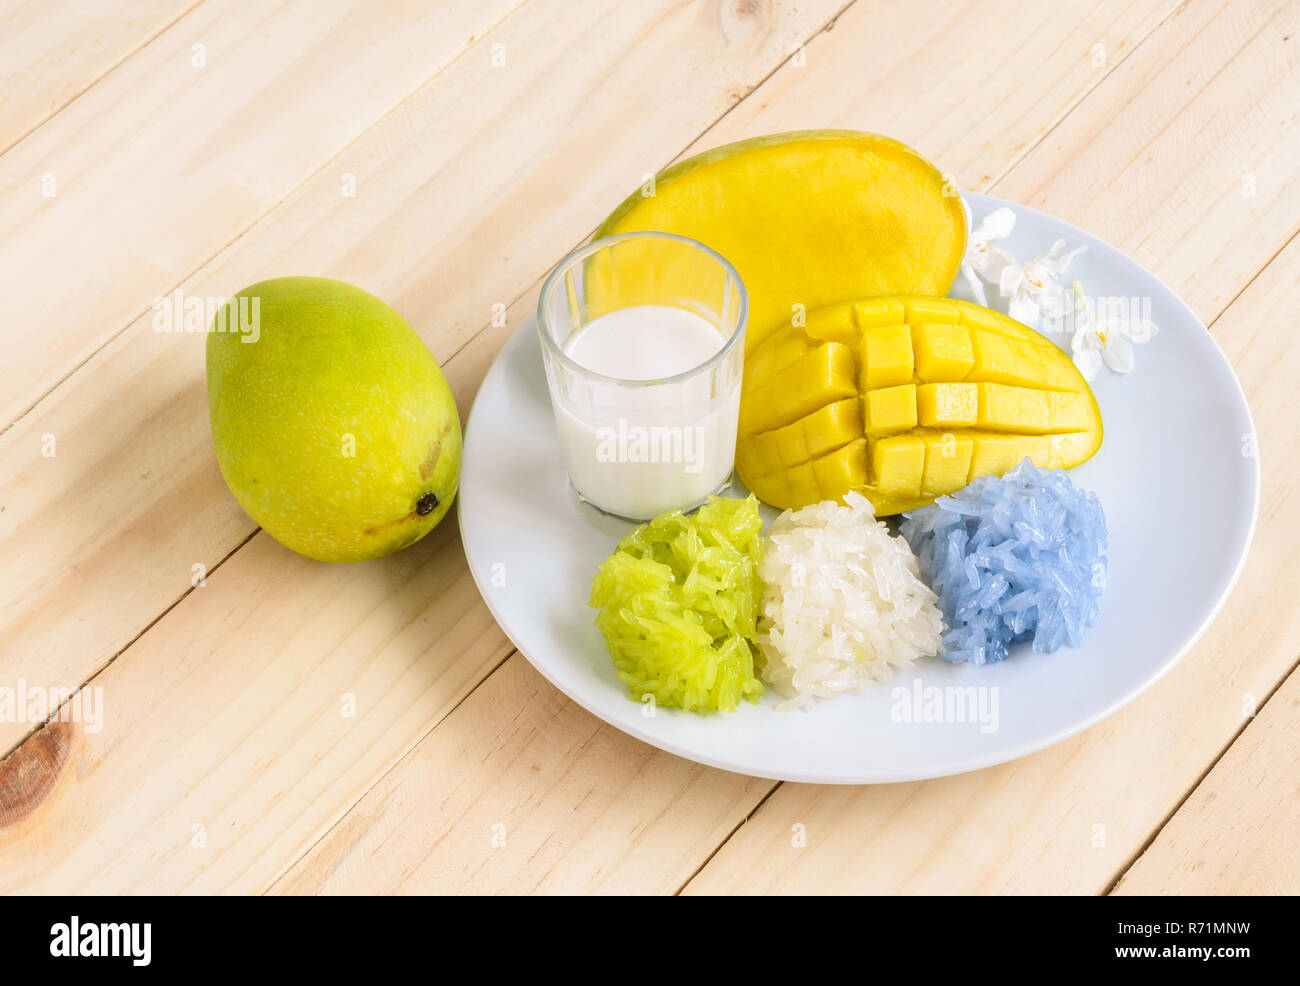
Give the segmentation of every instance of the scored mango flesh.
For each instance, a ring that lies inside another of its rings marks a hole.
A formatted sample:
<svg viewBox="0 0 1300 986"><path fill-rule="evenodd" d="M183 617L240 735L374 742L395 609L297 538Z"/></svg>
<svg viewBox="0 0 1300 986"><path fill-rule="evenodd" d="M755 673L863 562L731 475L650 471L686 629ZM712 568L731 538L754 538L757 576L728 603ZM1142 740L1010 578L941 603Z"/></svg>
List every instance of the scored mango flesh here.
<svg viewBox="0 0 1300 986"><path fill-rule="evenodd" d="M858 490L872 502L878 517L916 508L963 487L979 475L1004 473L1027 456L1042 468L1069 468L1091 458L1102 442L1102 421L1093 393L1069 356L1045 337L999 312L948 298L892 297L831 305L808 313L805 326L781 328L746 358L736 463L744 484L763 501L780 508L798 508Z"/></svg>

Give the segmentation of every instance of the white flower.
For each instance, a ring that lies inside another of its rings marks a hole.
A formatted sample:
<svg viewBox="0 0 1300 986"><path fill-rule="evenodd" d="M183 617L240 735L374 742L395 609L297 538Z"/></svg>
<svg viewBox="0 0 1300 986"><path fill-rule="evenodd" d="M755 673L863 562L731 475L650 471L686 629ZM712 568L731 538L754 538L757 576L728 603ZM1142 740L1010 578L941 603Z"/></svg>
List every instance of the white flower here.
<svg viewBox="0 0 1300 986"><path fill-rule="evenodd" d="M1067 265L1087 247L1080 247L1061 256L1056 255L1066 245L1060 239L1044 254L1022 265L1010 252L994 243L1008 237L1016 225L1016 214L1012 209L1003 207L988 214L970 234L961 272L973 299L981 305L989 306L984 282L998 285L1006 313L1025 324L1036 327L1042 314L1051 319L1061 319L1068 309L1068 294L1060 282Z"/></svg>
<svg viewBox="0 0 1300 986"><path fill-rule="evenodd" d="M997 282L1002 268L1015 262L1008 252L992 245L994 241L1004 239L1012 233L1016 220L1015 212L1009 208L1003 207L990 213L970 232L961 272L975 299L982 306L988 306L983 280L993 283ZM969 218L969 206L967 206L968 222Z"/></svg>
<svg viewBox="0 0 1300 986"><path fill-rule="evenodd" d="M1058 321L1067 311L1069 299L1067 291L1059 282L1069 263L1087 248L1082 246L1058 257L1057 253L1065 246L1064 240L1057 240L1046 253L1024 264L1016 263L1012 257L1011 262L1002 266L997 277L1001 296L1009 301L1007 312L1012 317L1031 327L1037 325L1040 314Z"/></svg>
<svg viewBox="0 0 1300 986"><path fill-rule="evenodd" d="M1076 328L1071 341L1072 358L1085 378L1091 382L1103 364L1118 373L1130 373L1135 365L1133 343L1145 343L1159 331L1149 318L1129 318L1120 314L1121 309L1104 310L1100 316L1096 315L1084 294L1080 284L1077 280L1072 284L1076 314Z"/></svg>

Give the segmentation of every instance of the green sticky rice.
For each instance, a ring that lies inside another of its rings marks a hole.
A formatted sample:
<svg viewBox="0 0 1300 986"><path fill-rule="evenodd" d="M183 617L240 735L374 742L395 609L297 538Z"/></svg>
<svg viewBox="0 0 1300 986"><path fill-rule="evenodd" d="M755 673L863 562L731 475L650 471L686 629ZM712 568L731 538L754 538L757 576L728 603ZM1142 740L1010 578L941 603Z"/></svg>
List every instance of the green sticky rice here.
<svg viewBox="0 0 1300 986"><path fill-rule="evenodd" d="M628 685L633 700L680 708L701 713L735 710L741 698L757 703L765 691L755 675L753 643L761 590L758 569L762 547L762 522L755 497L746 499L714 497L691 516L672 510L633 530L602 565L593 582L590 605L600 610L595 622L604 637L620 679Z"/></svg>

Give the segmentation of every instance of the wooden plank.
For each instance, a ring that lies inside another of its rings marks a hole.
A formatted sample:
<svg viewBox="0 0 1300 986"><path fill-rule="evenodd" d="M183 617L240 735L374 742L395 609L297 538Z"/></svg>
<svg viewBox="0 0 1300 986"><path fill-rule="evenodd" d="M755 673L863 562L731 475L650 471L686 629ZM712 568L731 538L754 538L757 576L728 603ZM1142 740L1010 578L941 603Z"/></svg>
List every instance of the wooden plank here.
<svg viewBox="0 0 1300 986"><path fill-rule="evenodd" d="M1300 573L1296 498L1300 475L1293 451L1300 438L1299 352L1287 321L1276 316L1300 303L1300 241L1297 237L1212 326L1248 394L1259 434L1264 482L1260 526L1240 583L1203 640L1157 686L1116 715L1071 740L1016 762L970 774L923 783L852 789L783 784L687 887L688 893L1098 893L1109 887L1243 724L1252 701L1268 694L1292 666L1300 646L1300 614L1291 602ZM1218 229L1209 219L1187 235L1211 242ZM797 823L806 827L806 848L790 847L790 829Z"/></svg>
<svg viewBox="0 0 1300 986"><path fill-rule="evenodd" d="M1300 765L1293 744L1300 731L1300 672L1293 671L1134 865L1126 873L1113 892L1118 895L1166 895L1227 896L1294 895L1300 885Z"/></svg>
<svg viewBox="0 0 1300 986"><path fill-rule="evenodd" d="M128 3L96 4L66 0L22 0L0 9L0 154L14 145L197 4L198 0L132 0Z"/></svg>
<svg viewBox="0 0 1300 986"><path fill-rule="evenodd" d="M836 0L793 9L755 8L751 29L678 10L666 19L647 9L587 23L552 4L520 12L291 197L248 236L182 286L187 297L227 296L272 271L310 271L359 283L395 304L443 360L592 228L627 193L623 175L637 173L661 142L669 147L652 171L684 146L838 9ZM155 333L149 312L0 438L0 675L73 688L83 683L191 587L196 564L210 571L256 529L227 492L213 458L207 418L201 334ZM566 51L585 68L556 75L547 67L556 50ZM0 751L30 731L22 723L0 723ZM636 105L645 126L626 127L622 115ZM348 175L355 179L356 197L339 194ZM648 85L657 87L653 105L638 105ZM494 46L502 44L506 66L493 65ZM50 435L57 455L41 455ZM663 47L651 50L638 31ZM728 29L744 40L726 43Z"/></svg>
<svg viewBox="0 0 1300 986"><path fill-rule="evenodd" d="M500 661L505 644L469 580L450 521L435 536L390 559L358 566L324 566L301 560L259 533L90 683L104 692L104 727L97 733L73 723L40 731L5 762L26 783L0 785L0 889L262 890ZM751 8L716 19L682 7L665 12L632 4L597 18L556 0L529 4L493 31L188 286L193 294L229 293L271 269L313 270L359 282L395 302L444 358L491 317L492 305L536 278L563 247L578 241L625 191L619 176L665 143L675 154L827 19L835 7ZM96 370L27 416L37 420L54 404L72 428L58 440L83 492L94 497L94 458L113 463L113 497L148 491L125 528L93 541L102 508L45 528L85 572L131 556L119 534L146 555L116 572L98 607L120 606L153 571L187 588L195 543L225 530L200 509L186 521L183 500L165 517L187 533L162 530L147 516L154 497L204 487L224 511L204 432L201 337L154 334L143 318L92 362ZM39 607L28 611L5 636L5 671L45 685L72 645L79 622L68 615L38 631ZM30 454L4 480L4 506L29 495L40 477ZM122 420L103 413L134 388L143 400ZM38 542L27 542L28 581L43 590ZM9 569L3 598L14 599L24 586L20 569ZM357 200L339 196L339 178L357 176ZM2 533L7 545L30 525L9 518ZM341 722L340 703L356 694L357 718ZM456 373L447 365L460 396L477 385ZM206 845L192 846L193 826L201 825ZM26 418L0 441L25 433ZM508 65L492 65L499 44ZM625 125L633 109L645 126Z"/></svg>
<svg viewBox="0 0 1300 986"><path fill-rule="evenodd" d="M0 157L0 269L5 269L10 316L0 326L7 371L0 381L0 426L7 425L110 339L394 107L464 51L522 0L448 0L433 7L399 2L359 7L351 0L269 6L226 0L209 0L188 13L35 133Z"/></svg>

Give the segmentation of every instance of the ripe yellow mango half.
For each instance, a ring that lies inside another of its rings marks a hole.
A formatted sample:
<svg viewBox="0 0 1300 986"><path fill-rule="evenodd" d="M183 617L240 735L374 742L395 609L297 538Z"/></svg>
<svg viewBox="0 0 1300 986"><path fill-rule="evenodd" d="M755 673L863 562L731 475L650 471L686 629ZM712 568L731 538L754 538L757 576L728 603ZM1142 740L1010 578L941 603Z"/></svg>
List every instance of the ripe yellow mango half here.
<svg viewBox="0 0 1300 986"><path fill-rule="evenodd" d="M1090 458L1102 444L1102 417L1091 390L1068 355L1043 336L1003 314L962 301L927 297L887 297L832 305L810 312L805 326L779 329L746 358L736 468L750 491L778 508L797 508L857 490L869 499L880 516L912 509L965 486L978 475L1004 473L1028 455L1041 468L1069 468Z"/></svg>
<svg viewBox="0 0 1300 986"><path fill-rule="evenodd" d="M597 231L597 237L632 231L656 230L694 238L717 251L735 266L749 293L746 351L753 352L773 330L793 324L791 317L846 298L901 294L946 295L959 269L967 238L967 220L959 194L935 167L908 146L886 137L854 131L819 130L783 133L741 141L705 152L669 168L624 201Z"/></svg>

